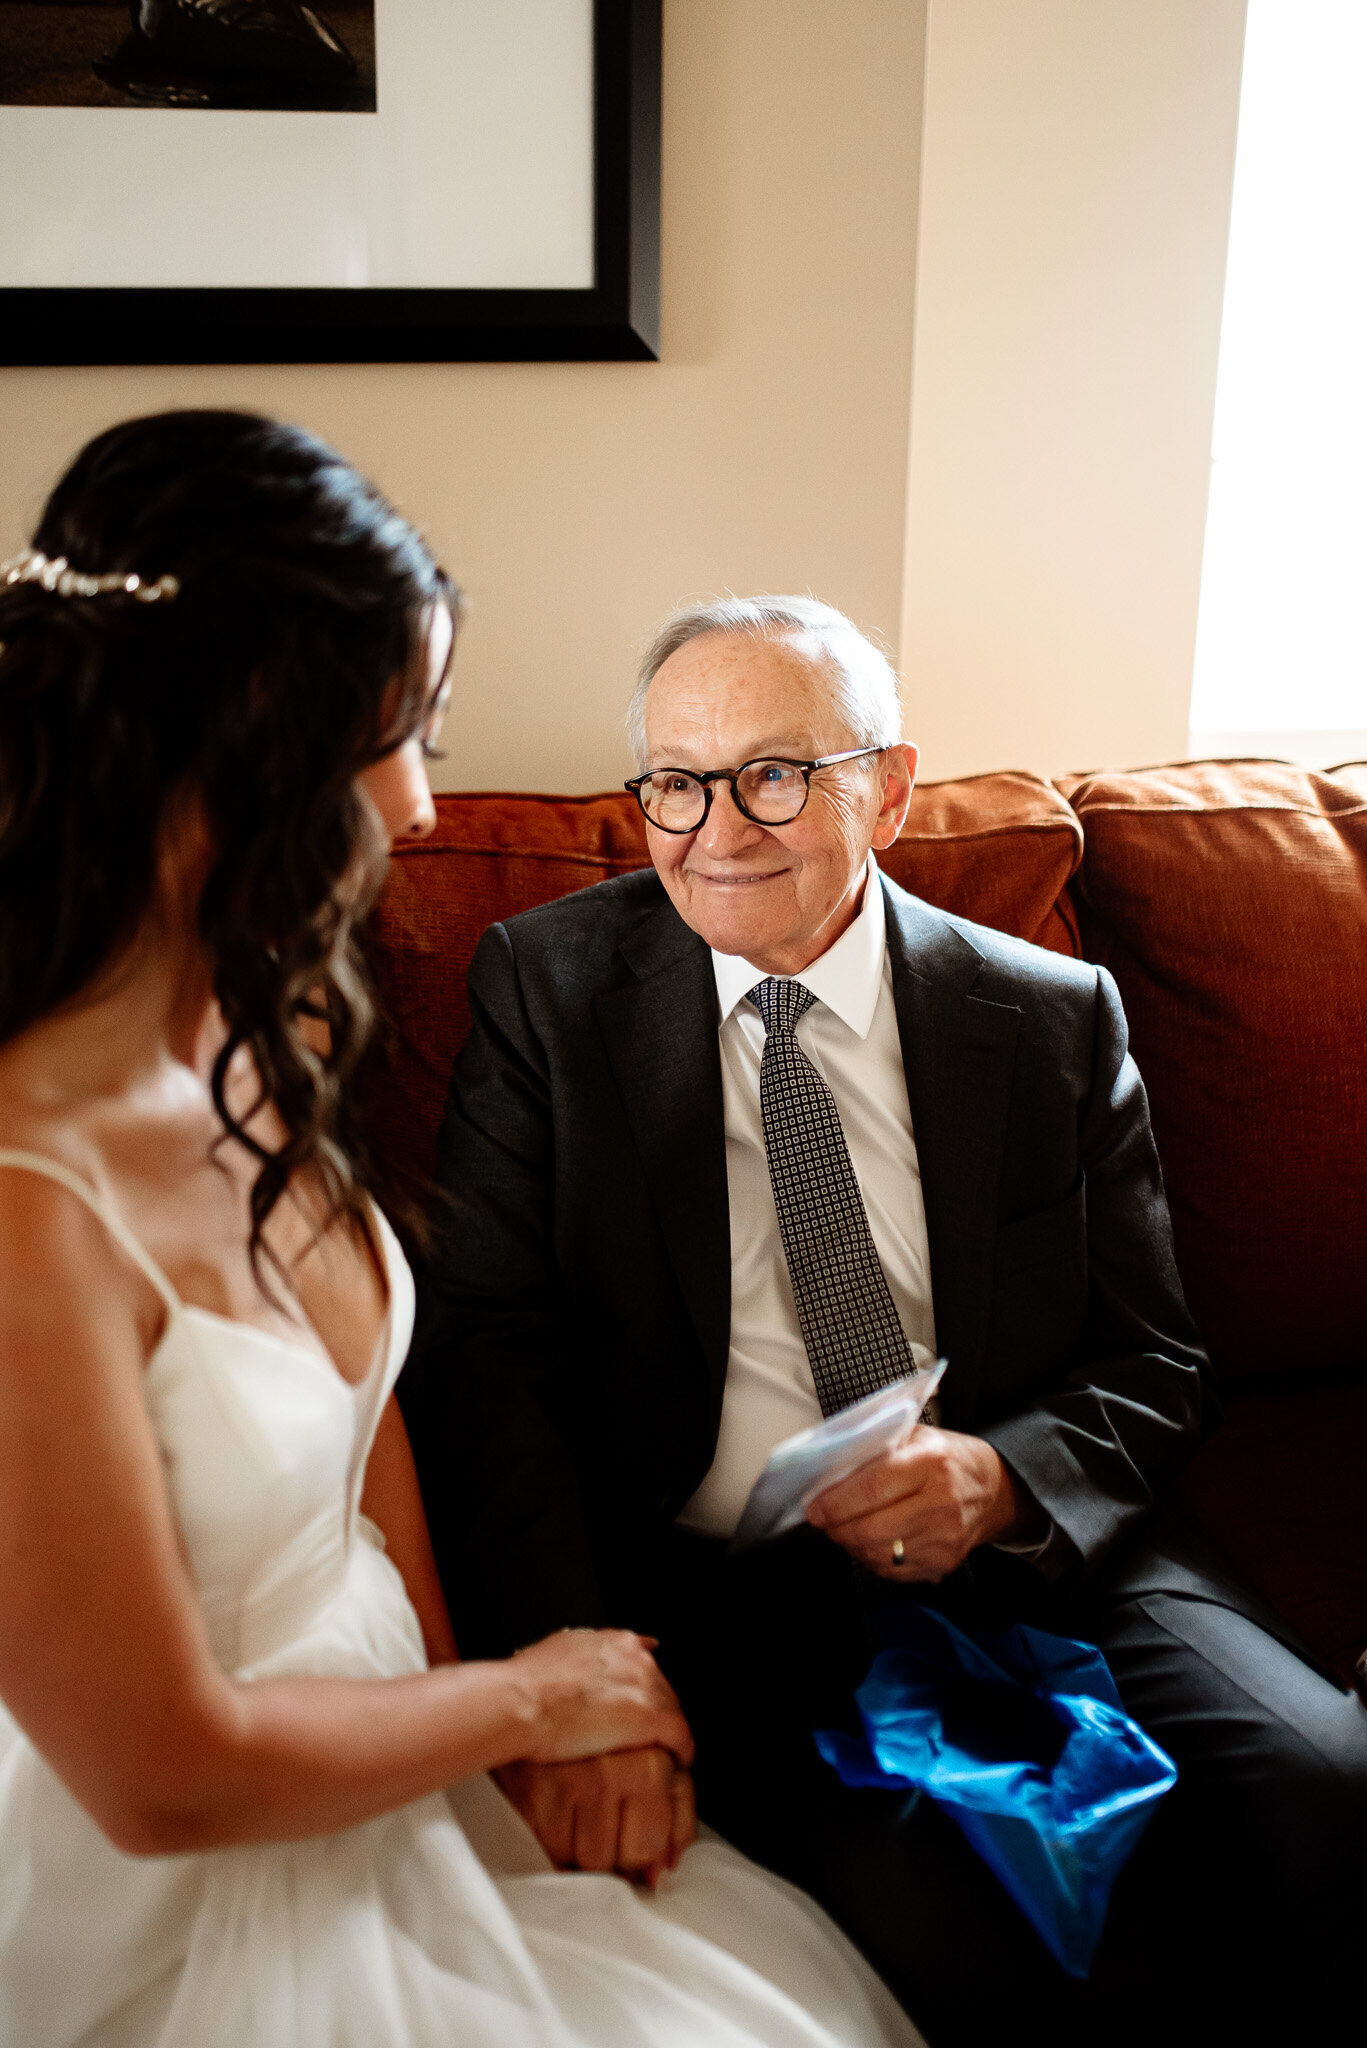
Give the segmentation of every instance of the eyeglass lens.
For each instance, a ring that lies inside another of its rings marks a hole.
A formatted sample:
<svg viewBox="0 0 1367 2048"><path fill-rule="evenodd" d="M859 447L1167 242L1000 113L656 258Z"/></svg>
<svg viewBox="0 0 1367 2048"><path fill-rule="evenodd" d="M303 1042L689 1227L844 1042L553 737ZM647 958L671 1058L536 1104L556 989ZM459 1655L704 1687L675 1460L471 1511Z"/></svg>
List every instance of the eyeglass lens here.
<svg viewBox="0 0 1367 2048"><path fill-rule="evenodd" d="M741 806L755 821L769 825L790 822L801 813L807 798L807 783L801 770L781 760L764 760L747 763L737 776L737 791ZM650 821L667 830L678 832L693 830L702 822L706 809L705 784L689 773L677 770L663 770L649 776L640 786L641 803Z"/></svg>

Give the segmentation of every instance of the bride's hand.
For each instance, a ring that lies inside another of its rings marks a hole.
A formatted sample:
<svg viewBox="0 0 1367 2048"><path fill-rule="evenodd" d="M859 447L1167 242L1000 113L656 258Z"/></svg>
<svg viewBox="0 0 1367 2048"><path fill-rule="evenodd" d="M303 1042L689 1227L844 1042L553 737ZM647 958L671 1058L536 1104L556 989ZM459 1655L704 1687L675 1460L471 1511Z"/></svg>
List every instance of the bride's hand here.
<svg viewBox="0 0 1367 2048"><path fill-rule="evenodd" d="M653 1658L654 1642L627 1630L563 1630L519 1652L511 1662L520 1682L528 1688L534 1717L529 1742L520 1755L533 1762L563 1762L619 1750L659 1747L669 1751L685 1769L693 1762L693 1739L676 1697Z"/></svg>

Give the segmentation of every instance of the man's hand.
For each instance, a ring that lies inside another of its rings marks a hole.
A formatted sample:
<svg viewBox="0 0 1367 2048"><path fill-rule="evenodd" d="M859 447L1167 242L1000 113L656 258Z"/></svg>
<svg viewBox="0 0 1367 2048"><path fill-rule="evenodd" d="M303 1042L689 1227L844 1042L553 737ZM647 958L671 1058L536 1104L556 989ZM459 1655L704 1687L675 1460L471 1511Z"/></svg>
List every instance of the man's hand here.
<svg viewBox="0 0 1367 2048"><path fill-rule="evenodd" d="M904 1442L816 1497L806 1517L874 1573L895 1581L941 1581L977 1546L1026 1533L1028 1502L997 1452L978 1437L922 1425ZM901 1543L900 1560L894 1553L894 1544Z"/></svg>
<svg viewBox="0 0 1367 2048"><path fill-rule="evenodd" d="M561 1868L618 1873L653 1888L664 1870L673 1869L697 1832L692 1778L665 1748L651 1748L617 1752L578 1761L555 1763L517 1762L494 1774L503 1791L529 1824L552 1860Z"/></svg>

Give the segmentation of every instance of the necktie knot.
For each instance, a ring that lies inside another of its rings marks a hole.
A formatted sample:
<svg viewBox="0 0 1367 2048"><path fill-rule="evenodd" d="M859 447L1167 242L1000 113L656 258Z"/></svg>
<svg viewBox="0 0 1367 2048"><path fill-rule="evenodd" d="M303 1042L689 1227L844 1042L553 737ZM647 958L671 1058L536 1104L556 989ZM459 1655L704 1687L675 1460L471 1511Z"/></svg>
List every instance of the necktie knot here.
<svg viewBox="0 0 1367 2048"><path fill-rule="evenodd" d="M799 982L792 979L769 977L756 984L748 993L748 999L759 1012L768 1033L777 1031L792 1032L799 1020L816 1001L812 992Z"/></svg>

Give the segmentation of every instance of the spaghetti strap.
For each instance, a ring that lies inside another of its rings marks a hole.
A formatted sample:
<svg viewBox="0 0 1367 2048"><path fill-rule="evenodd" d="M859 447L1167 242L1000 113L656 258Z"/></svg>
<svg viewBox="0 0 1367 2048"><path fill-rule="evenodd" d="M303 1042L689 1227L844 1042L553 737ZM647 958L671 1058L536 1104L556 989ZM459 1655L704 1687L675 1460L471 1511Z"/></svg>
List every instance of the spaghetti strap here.
<svg viewBox="0 0 1367 2048"><path fill-rule="evenodd" d="M150 1282L171 1314L178 1313L182 1306L180 1298L166 1275L132 1233L125 1222L110 1208L102 1195L76 1172L47 1155L24 1150L0 1147L0 1168L31 1172L63 1186L97 1216L111 1236Z"/></svg>

